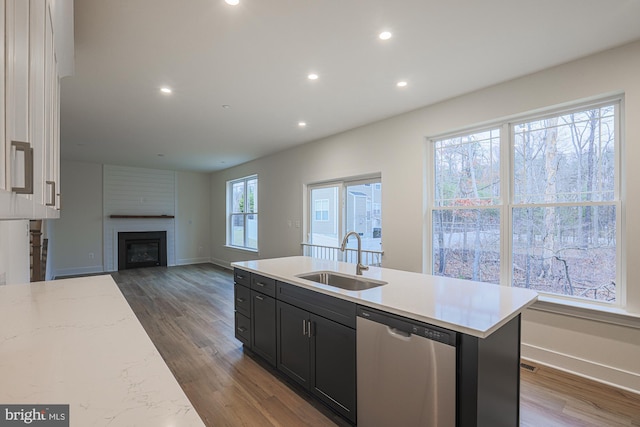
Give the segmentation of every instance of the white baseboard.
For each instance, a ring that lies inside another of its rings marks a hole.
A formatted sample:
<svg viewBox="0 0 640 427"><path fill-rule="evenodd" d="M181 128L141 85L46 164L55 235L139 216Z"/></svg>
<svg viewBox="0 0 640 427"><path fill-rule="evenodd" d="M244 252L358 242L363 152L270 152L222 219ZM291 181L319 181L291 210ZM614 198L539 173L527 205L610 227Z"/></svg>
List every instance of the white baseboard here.
<svg viewBox="0 0 640 427"><path fill-rule="evenodd" d="M521 344L521 357L528 360L582 377L606 384L638 394L640 394L640 374L601 364L596 362L557 352L524 343Z"/></svg>
<svg viewBox="0 0 640 427"><path fill-rule="evenodd" d="M214 258L212 258L208 261L211 263L220 267L230 270L232 269L231 264L229 261L222 260Z"/></svg>
<svg viewBox="0 0 640 427"><path fill-rule="evenodd" d="M207 257L199 257L201 258L197 258L181 259L177 260L175 265L191 265L196 264L209 263L210 259Z"/></svg>
<svg viewBox="0 0 640 427"><path fill-rule="evenodd" d="M78 276L91 274L102 273L107 273L102 265L98 265L94 266L80 267L53 270L53 277L55 278L71 276Z"/></svg>

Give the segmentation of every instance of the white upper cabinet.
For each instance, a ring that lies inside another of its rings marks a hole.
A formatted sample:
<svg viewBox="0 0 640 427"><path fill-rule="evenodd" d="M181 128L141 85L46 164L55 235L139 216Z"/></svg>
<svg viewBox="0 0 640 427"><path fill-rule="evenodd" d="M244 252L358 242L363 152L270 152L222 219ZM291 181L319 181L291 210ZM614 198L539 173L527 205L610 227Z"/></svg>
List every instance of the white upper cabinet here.
<svg viewBox="0 0 640 427"><path fill-rule="evenodd" d="M74 19L64 16L72 12L72 3L68 0L0 0L0 32L4 37L4 43L0 43L0 74L0 92L3 102L0 123L0 219L34 219L59 217L60 198L59 179L59 84L60 74L56 48L65 45L56 41L56 21L63 22L65 27L59 25L61 34L67 34ZM73 54L66 53L62 56L73 58Z"/></svg>

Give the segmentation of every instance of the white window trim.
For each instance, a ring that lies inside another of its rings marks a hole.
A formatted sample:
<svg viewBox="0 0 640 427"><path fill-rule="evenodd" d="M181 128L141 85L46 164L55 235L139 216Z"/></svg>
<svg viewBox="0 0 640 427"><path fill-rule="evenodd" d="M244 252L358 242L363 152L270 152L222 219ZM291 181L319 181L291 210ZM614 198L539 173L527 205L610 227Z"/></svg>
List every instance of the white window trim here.
<svg viewBox="0 0 640 427"><path fill-rule="evenodd" d="M614 200L603 204L615 204L617 225L616 236L616 303L610 303L568 296L539 292L539 300L532 308L538 310L603 321L615 324L640 328L640 316L630 314L625 310L627 293L626 262L624 253L626 230L624 207L624 177L622 169L622 161L625 151L624 130L624 94L617 94L609 96L600 97L512 116L475 126L466 127L457 131L426 137L426 179L425 194L427 202L425 217L425 248L423 260L423 272L433 275L433 210L443 208L435 206L435 194L434 141L447 139L499 128L501 144L501 159L508 159L500 162L501 178L509 177L500 181L500 205L488 206L501 209L501 263L500 282L502 286L510 286L512 261L512 244L510 232L512 225L512 208L524 206L511 204L513 197L511 185L511 168L514 161L513 139L512 130L518 123L543 119L561 114L567 114L611 104L615 105L616 147L617 151L615 169Z"/></svg>
<svg viewBox="0 0 640 427"><path fill-rule="evenodd" d="M256 215L259 219L258 211L254 212L245 212L241 213L233 212L233 184L240 182L244 182L245 199L248 204L248 198L247 194L248 182L255 179L259 186L258 174L254 174L248 176L227 181L226 186L226 240L225 247L236 250L257 253L259 252L259 233L257 239L256 248L245 246L232 245L232 238L231 219L233 215L241 215L245 216L244 227L244 242L246 246L246 239L247 241L246 224L247 224L246 217L248 215ZM257 198L259 198L259 193L258 188L256 188ZM256 206L260 206L259 202Z"/></svg>

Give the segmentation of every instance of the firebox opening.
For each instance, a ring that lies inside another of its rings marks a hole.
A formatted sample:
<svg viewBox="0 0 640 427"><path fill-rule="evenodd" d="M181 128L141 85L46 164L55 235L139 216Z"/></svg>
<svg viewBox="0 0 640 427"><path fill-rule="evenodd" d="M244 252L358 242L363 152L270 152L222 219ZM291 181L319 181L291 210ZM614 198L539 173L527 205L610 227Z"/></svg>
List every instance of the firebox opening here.
<svg viewBox="0 0 640 427"><path fill-rule="evenodd" d="M167 266L167 254L166 231L156 231L152 232L118 232L118 270L147 267L162 266Z"/></svg>

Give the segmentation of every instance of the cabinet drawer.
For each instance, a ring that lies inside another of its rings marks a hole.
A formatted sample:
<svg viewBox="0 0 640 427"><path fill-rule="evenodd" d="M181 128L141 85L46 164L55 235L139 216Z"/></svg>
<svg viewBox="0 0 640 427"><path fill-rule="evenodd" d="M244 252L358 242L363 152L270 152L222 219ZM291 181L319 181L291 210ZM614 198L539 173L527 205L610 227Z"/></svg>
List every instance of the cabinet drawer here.
<svg viewBox="0 0 640 427"><path fill-rule="evenodd" d="M234 279L235 283L243 285L248 287L250 286L250 282L251 274L248 272L234 268Z"/></svg>
<svg viewBox="0 0 640 427"><path fill-rule="evenodd" d="M252 273L251 278L251 287L252 289L275 298L276 290L276 283L275 279L270 278Z"/></svg>
<svg viewBox="0 0 640 427"><path fill-rule="evenodd" d="M318 315L334 321L354 329L356 324L356 304L352 302L344 300L296 286L281 282L277 282L277 299L287 302L293 305Z"/></svg>
<svg viewBox="0 0 640 427"><path fill-rule="evenodd" d="M236 311L235 316L235 337L239 340L246 346L250 348L251 330L251 323L249 318L243 315Z"/></svg>
<svg viewBox="0 0 640 427"><path fill-rule="evenodd" d="M248 317L250 317L250 289L240 285L236 284L234 285L235 291L235 310Z"/></svg>

